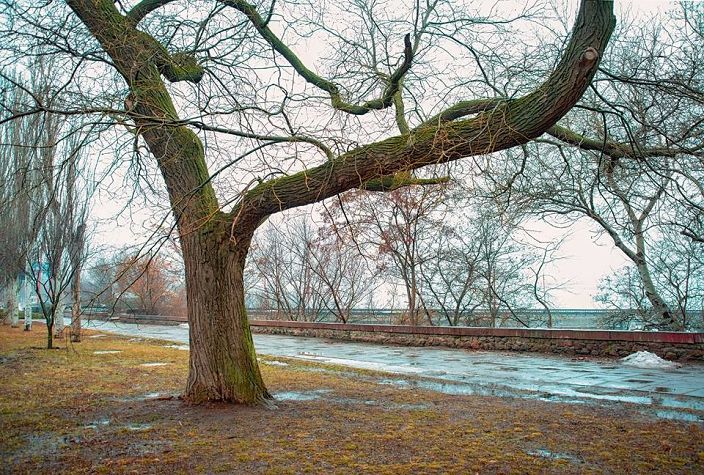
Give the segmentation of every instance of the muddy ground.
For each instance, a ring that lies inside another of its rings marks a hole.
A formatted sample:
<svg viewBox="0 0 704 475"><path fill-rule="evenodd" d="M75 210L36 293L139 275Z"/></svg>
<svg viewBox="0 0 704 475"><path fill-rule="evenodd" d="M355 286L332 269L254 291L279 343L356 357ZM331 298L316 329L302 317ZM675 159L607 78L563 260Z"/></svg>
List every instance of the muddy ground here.
<svg viewBox="0 0 704 475"><path fill-rule="evenodd" d="M42 349L45 339L41 325L29 333L4 326L0 328L0 451L1 473L486 473L704 473L704 426L700 423L659 419L628 403L574 404L508 397L448 395L422 389L414 384L404 387L387 384L389 375L277 357L262 359L262 373L269 388L277 397L273 407L247 407L219 404L191 407L178 399L187 375L187 353L165 342L89 332L79 345L59 340L60 350Z"/></svg>

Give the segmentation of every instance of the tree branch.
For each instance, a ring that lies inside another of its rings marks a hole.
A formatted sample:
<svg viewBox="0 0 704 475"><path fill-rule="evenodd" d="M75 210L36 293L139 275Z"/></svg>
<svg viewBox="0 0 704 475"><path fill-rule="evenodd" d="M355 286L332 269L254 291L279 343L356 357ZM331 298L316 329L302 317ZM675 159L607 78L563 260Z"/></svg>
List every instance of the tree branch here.
<svg viewBox="0 0 704 475"><path fill-rule="evenodd" d="M143 0L136 5L128 12L126 16L133 26L135 26L148 14L157 9L174 1L175 0Z"/></svg>
<svg viewBox="0 0 704 475"><path fill-rule="evenodd" d="M617 142L592 139L572 131L568 128L556 125L545 131L550 135L565 143L575 146L583 150L592 151L603 153L613 159L630 158L639 159L643 159L655 157L667 157L672 158L679 154L685 153L692 154L697 154L698 150L686 150L677 148L663 147L651 147L647 148L635 147L630 144L619 143Z"/></svg>
<svg viewBox="0 0 704 475"><path fill-rule="evenodd" d="M450 179L448 176L436 178L429 178L425 179L421 178L417 178L406 172L386 176L368 181L358 188L368 191L379 192L390 192L406 186L421 185L435 185L447 183Z"/></svg>
<svg viewBox="0 0 704 475"><path fill-rule="evenodd" d="M583 0L570 41L558 66L542 85L528 95L518 99L498 103L495 107L469 119L416 128L410 134L393 137L352 150L315 168L266 182L249 191L231 213L237 224L256 226L270 215L279 211L320 201L352 188L357 188L374 179L435 164L448 162L471 156L490 153L523 144L539 136L552 126L575 105L592 80L615 23L612 11L613 2L598 0Z"/></svg>
<svg viewBox="0 0 704 475"><path fill-rule="evenodd" d="M261 17L254 6L242 0L221 0L223 4L231 7L246 15L252 24L260 34L272 47L276 51L283 56L296 71L309 83L329 93L332 105L335 109L355 115L363 115L373 110L380 110L390 107L393 103L393 97L400 88L400 84L404 76L411 66L413 58L413 51L409 33L404 36L404 58L402 63L391 75L381 97L358 105L346 102L340 93L338 86L332 82L321 77L306 67L297 55L276 36L267 26L268 22Z"/></svg>

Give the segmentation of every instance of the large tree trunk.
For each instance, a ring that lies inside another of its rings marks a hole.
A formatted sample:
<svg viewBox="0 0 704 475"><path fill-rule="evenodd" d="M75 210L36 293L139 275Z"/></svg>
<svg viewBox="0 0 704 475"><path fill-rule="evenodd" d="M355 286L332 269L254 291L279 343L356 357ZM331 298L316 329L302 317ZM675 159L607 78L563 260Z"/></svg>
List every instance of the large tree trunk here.
<svg viewBox="0 0 704 475"><path fill-rule="evenodd" d="M244 303L244 287L243 272L249 241L234 245L230 242L228 233L196 232L182 238L182 244L186 275L190 345L189 375L185 397L189 402L196 403L216 400L252 404L260 403L271 397L265 387L259 370Z"/></svg>
<svg viewBox="0 0 704 475"><path fill-rule="evenodd" d="M53 339L55 319L55 308L51 306L48 310L48 318L45 314L45 319L47 326L47 349L53 349Z"/></svg>

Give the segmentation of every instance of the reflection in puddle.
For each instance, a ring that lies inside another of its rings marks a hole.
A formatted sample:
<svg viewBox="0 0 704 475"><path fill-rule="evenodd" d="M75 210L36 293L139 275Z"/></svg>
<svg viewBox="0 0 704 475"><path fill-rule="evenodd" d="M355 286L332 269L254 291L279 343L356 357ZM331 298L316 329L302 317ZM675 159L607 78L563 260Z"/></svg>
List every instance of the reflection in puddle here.
<svg viewBox="0 0 704 475"><path fill-rule="evenodd" d="M694 422L703 422L702 417L685 411L680 411L674 408L698 410L704 409L704 403L695 400L687 401L671 398L652 398L640 395L601 391L597 388L593 388L597 392L587 392L585 388L578 388L582 391L577 391L562 387L548 387L514 388L492 384L446 382L435 380L411 380L387 378L376 381L380 384L391 385L401 389L418 389L429 390L450 395L467 395L505 397L533 399L550 402L576 404L585 404L596 401L628 403L652 407L653 411L645 411L645 413L652 414L660 418L680 420ZM674 409L656 409L664 406Z"/></svg>
<svg viewBox="0 0 704 475"><path fill-rule="evenodd" d="M654 412L659 418L692 422L703 422L703 419L694 414L686 412L682 412L674 410L658 410Z"/></svg>

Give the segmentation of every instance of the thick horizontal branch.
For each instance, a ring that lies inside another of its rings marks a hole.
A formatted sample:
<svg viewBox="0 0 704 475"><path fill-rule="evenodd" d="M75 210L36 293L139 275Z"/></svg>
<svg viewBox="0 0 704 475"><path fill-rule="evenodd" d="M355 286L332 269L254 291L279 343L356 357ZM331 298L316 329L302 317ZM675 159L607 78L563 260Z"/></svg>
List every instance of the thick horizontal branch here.
<svg viewBox="0 0 704 475"><path fill-rule="evenodd" d="M495 107L499 104L508 101L508 99L500 98L485 98L466 101L462 101L448 108L423 122L418 128L429 126L438 125L442 123L456 120L467 116L476 114L487 111Z"/></svg>
<svg viewBox="0 0 704 475"><path fill-rule="evenodd" d="M502 102L472 118L416 128L410 134L393 137L352 150L315 168L263 183L248 192L230 214L236 222L232 228L256 226L270 215L279 211L316 202L353 188L357 188L372 180L429 165L443 163L475 155L487 154L526 143L542 134L551 127L575 105L592 80L615 23L612 11L613 3L599 0L583 0L570 41L557 68L540 87L522 98Z"/></svg>
<svg viewBox="0 0 704 475"><path fill-rule="evenodd" d="M343 99L338 86L332 82L323 78L305 66L301 59L268 28L267 23L259 14L254 6L242 0L222 0L223 4L227 5L243 13L266 41L270 44L275 51L282 55L297 72L309 83L330 94L331 104L335 109L355 115L362 115L374 110L378 110L390 107L393 103L393 96L399 90L401 81L411 66L413 58L413 51L409 33L404 38L404 57L402 63L390 76L387 84L380 98L368 101L361 104L354 104L347 102Z"/></svg>
<svg viewBox="0 0 704 475"><path fill-rule="evenodd" d="M418 178L413 176L408 172L402 172L390 176L386 176L368 181L358 188L368 191L377 192L388 192L396 190L403 187L418 185L423 186L444 184L449 182L450 178L448 176L435 178Z"/></svg>

